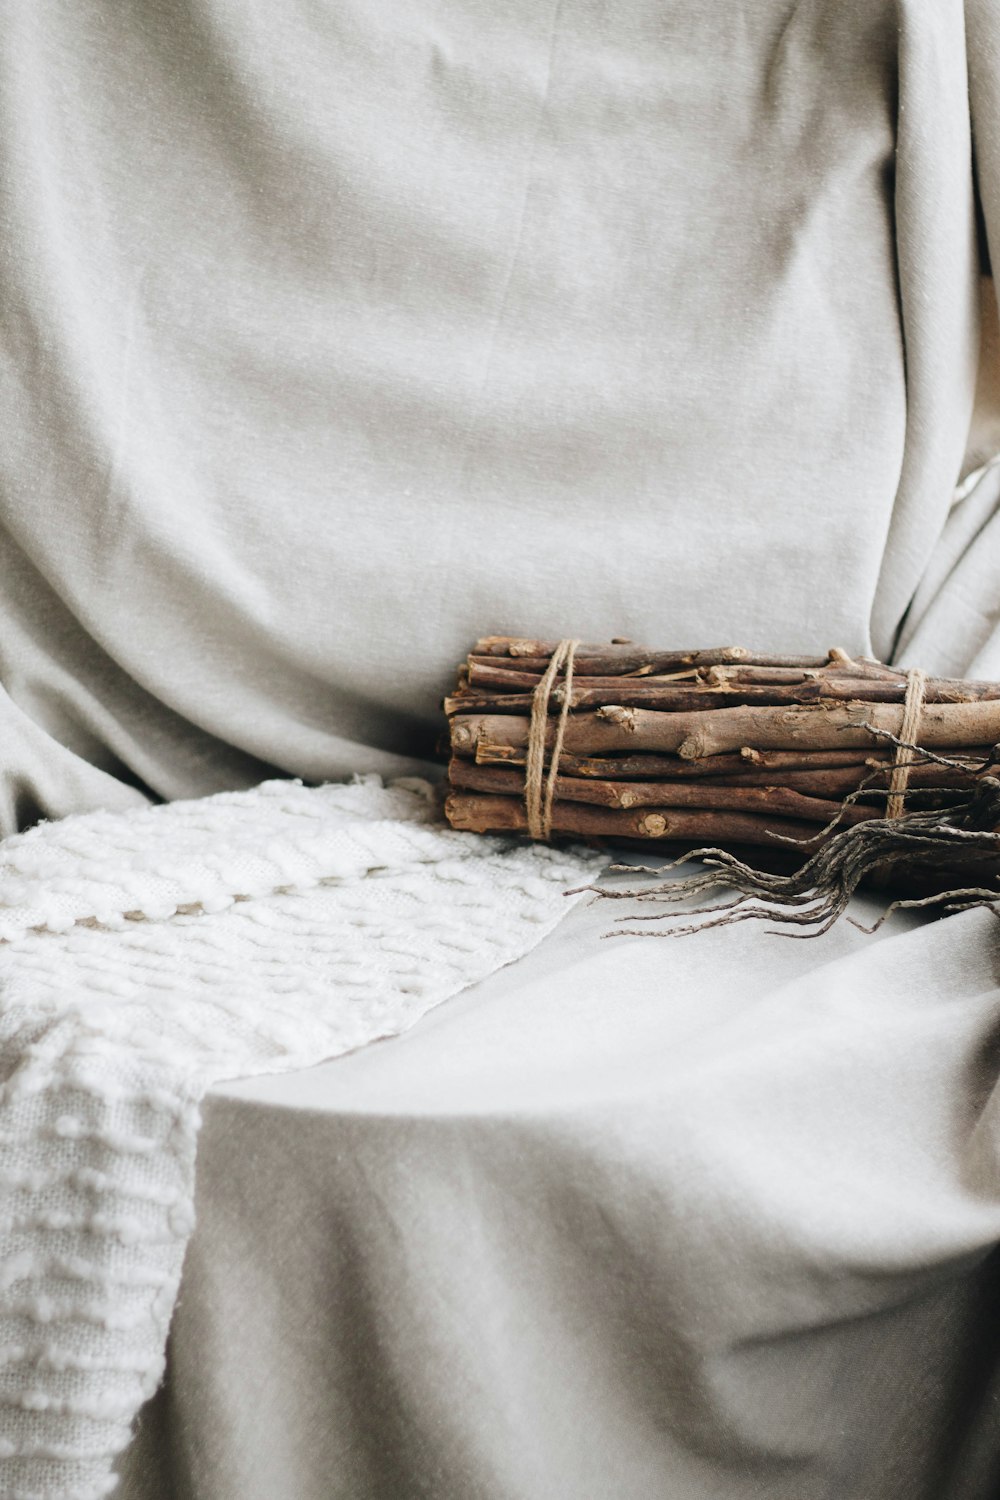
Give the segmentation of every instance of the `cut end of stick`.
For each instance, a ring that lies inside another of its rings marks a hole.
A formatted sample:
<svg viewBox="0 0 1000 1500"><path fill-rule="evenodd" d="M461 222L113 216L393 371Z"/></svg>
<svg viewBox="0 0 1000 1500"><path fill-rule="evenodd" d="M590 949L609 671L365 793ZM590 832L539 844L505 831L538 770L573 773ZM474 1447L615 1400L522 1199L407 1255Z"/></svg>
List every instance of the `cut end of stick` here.
<svg viewBox="0 0 1000 1500"><path fill-rule="evenodd" d="M636 726L635 713L634 709L616 705L608 705L598 708L595 712L595 717L614 724L627 733L634 733Z"/></svg>

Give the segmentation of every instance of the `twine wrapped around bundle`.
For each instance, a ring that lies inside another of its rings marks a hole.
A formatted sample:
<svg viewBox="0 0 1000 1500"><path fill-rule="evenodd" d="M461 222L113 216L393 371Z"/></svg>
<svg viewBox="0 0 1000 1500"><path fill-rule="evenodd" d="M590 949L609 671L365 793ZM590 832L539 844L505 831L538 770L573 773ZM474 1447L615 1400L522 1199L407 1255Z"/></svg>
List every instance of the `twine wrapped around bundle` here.
<svg viewBox="0 0 1000 1500"><path fill-rule="evenodd" d="M477 832L524 832L534 839L573 838L595 842L656 843L660 851L703 859L703 871L638 894L672 903L723 885L739 894L717 921L775 915L774 902L785 908L779 920L823 929L842 912L855 886L868 877L898 887L906 904L1000 907L1000 789L993 752L1000 738L1000 683L928 678L921 670L902 671L834 649L819 657L768 657L738 647L685 651L652 650L622 641L601 645L491 637L478 641L460 671L458 688L445 702L451 747L446 814L454 827Z"/></svg>

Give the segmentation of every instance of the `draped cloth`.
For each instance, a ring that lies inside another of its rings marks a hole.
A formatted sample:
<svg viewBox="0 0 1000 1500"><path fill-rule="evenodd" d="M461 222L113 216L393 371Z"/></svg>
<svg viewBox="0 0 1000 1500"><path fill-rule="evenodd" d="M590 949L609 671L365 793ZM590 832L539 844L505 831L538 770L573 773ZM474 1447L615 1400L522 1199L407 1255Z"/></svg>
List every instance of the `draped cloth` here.
<svg viewBox="0 0 1000 1500"><path fill-rule="evenodd" d="M207 1087L223 1078L300 1067L399 1032L437 1002L527 951L565 913L567 882L584 880L599 858L464 836L438 826L433 790L426 782L384 790L372 776L366 783L310 789L288 782L131 813L97 813L51 822L5 841L0 866L0 973L4 996L0 1129L4 1152L0 1332L0 1487L9 1500L93 1500L117 1487L111 1468L143 1400L157 1388L192 1215L198 1104Z"/></svg>
<svg viewBox="0 0 1000 1500"><path fill-rule="evenodd" d="M1000 24L992 0L552 0L267 5L226 0L3 0L0 4L0 829L238 792L275 779L428 774L439 700L471 640L487 631L798 651L835 645L935 671L998 673L1000 390L991 268L1000 238ZM526 965L499 971L406 1040L300 1074L210 1092L200 1162L204 1196L174 1334L175 1366L127 1483L173 1484L186 1496L276 1494L537 1496L672 1493L709 1497L979 1494L995 1455L949 1421L958 1389L990 1405L982 1313L993 1293L995 940L989 918L960 918L858 947L852 928L788 961L759 930L698 946L602 944L603 916L576 909L575 952L543 942ZM273 1267L338 1312L318 1338L303 1314L293 1349ZM681 1088L687 1008L701 1000L708 1054ZM844 1212L824 1216L813 1197L817 1162ZM337 1242L337 1298L316 1270ZM269 1389L282 1392L273 1423L253 1418ZM467 1275L447 1255L459 1245L479 1250ZM494 1088L471 1066L492 1046ZM543 1375L553 1349L566 1379Z"/></svg>

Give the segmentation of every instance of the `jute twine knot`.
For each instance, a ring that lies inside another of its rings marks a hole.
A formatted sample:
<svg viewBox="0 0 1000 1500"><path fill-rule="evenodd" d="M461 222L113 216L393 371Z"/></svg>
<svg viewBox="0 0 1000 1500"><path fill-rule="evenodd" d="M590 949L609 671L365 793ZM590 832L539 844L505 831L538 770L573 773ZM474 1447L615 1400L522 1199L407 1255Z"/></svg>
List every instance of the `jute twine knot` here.
<svg viewBox="0 0 1000 1500"><path fill-rule="evenodd" d="M905 799L909 778L909 771L915 756L914 746L918 743L920 723L926 689L926 673L919 669L913 669L908 672L901 727L898 739L903 742L897 748L889 783L889 793L886 806L886 818L891 819L901 818L905 809Z"/></svg>
<svg viewBox="0 0 1000 1500"><path fill-rule="evenodd" d="M541 680L533 691L529 727L525 775L525 804L529 833L532 839L546 841L550 836L558 767L572 698L573 666L578 639L564 639L557 645ZM555 731L547 777L545 773L545 757L549 702L555 682L561 669L564 673L561 708Z"/></svg>

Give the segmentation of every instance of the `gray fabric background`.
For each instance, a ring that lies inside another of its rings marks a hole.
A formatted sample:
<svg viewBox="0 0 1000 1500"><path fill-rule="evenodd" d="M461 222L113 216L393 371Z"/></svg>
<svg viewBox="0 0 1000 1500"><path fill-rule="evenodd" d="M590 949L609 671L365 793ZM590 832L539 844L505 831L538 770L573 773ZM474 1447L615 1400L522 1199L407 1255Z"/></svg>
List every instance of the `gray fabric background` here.
<svg viewBox="0 0 1000 1500"><path fill-rule="evenodd" d="M135 783L167 798L257 781L272 767L313 778L403 768L432 745L437 702L470 640L486 629L800 648L804 640L886 653L944 524L968 435L979 341L966 44L959 0L769 0L752 8L694 0L536 0L270 5L243 0L3 1L0 34L0 210L3 226L1 506L4 823L136 798ZM985 207L995 214L993 6L971 9Z"/></svg>
<svg viewBox="0 0 1000 1500"><path fill-rule="evenodd" d="M613 913L581 906L530 956L443 1006L405 1037L295 1076L222 1086L206 1103L199 1152L198 1217L173 1328L167 1386L146 1413L126 1463L123 1500L550 1500L994 1500L999 1482L1000 1211L996 1053L999 1008L996 919L976 913L921 930L902 920L877 939L844 924L815 945L735 928L671 942L602 939ZM856 915L874 919L880 904L869 897Z"/></svg>
<svg viewBox="0 0 1000 1500"><path fill-rule="evenodd" d="M999 673L997 472L955 489L997 450L997 388L975 211L976 180L986 241L1000 244L1000 23L993 0L508 0L302 0L278 7L255 0L0 0L0 824L252 784L275 769L309 778L413 769L431 750L438 700L472 638L489 630L797 650L836 644L947 670ZM407 1039L289 1080L228 1088L209 1101L201 1149L201 1212L175 1328L171 1376L130 1457L127 1494L186 1500L607 1497L984 1500L998 1485L995 1436L996 1030L999 1013L994 925L975 916L871 941L847 927L815 947L742 931L684 945L601 943L604 913L584 911L534 957L473 991Z"/></svg>

